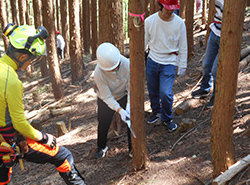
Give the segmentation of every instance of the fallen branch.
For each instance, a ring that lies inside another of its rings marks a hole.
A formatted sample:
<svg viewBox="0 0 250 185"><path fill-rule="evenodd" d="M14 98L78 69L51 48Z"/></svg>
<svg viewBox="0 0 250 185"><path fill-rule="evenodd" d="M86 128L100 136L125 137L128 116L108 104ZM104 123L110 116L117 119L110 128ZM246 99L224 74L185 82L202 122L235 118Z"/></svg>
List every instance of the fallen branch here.
<svg viewBox="0 0 250 185"><path fill-rule="evenodd" d="M247 66L250 61L250 54L248 55L240 61L239 66L239 70L241 70Z"/></svg>
<svg viewBox="0 0 250 185"><path fill-rule="evenodd" d="M250 46L247 47L241 50L240 59L241 60L246 57L246 56L250 54Z"/></svg>
<svg viewBox="0 0 250 185"><path fill-rule="evenodd" d="M211 119L210 118L209 116L209 118L205 120L198 124L183 135L174 143L171 149L172 152L174 148L179 141L180 141L187 135L197 128L197 127L206 122Z"/></svg>
<svg viewBox="0 0 250 185"><path fill-rule="evenodd" d="M230 180L237 174L246 168L250 165L250 153L249 155L239 161L233 165L227 170L216 178L216 179L213 180L213 185L224 185Z"/></svg>

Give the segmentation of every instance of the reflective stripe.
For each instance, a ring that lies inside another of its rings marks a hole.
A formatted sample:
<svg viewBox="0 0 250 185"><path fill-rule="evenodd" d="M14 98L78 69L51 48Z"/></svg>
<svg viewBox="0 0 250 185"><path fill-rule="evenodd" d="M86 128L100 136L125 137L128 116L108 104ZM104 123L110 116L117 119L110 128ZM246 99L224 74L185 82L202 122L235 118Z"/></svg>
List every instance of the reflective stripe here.
<svg viewBox="0 0 250 185"><path fill-rule="evenodd" d="M59 147L58 145L56 148L52 149L49 147L36 141L29 138L26 138L28 144L30 148L31 148L36 151L38 151L44 153L53 157L58 153Z"/></svg>
<svg viewBox="0 0 250 185"><path fill-rule="evenodd" d="M9 168L8 179L6 182L0 182L0 185L5 185L9 183L11 179L10 178L10 177L12 173L12 168L13 167Z"/></svg>
<svg viewBox="0 0 250 185"><path fill-rule="evenodd" d="M71 171L71 166L69 162L68 163L68 159L66 159L63 164L62 164L58 167L56 168L59 172L64 173Z"/></svg>

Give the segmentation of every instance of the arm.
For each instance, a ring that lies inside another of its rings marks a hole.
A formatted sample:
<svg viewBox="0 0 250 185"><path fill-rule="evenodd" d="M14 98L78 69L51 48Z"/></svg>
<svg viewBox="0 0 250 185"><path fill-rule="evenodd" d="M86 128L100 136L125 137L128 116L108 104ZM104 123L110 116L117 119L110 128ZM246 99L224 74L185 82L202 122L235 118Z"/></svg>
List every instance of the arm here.
<svg viewBox="0 0 250 185"><path fill-rule="evenodd" d="M187 48L188 48L187 45L187 40L186 27L184 21L182 25L181 23L180 31L181 29L180 33L182 34L180 34L179 43L179 48L178 63L178 67L181 68L187 68L187 51L188 53Z"/></svg>

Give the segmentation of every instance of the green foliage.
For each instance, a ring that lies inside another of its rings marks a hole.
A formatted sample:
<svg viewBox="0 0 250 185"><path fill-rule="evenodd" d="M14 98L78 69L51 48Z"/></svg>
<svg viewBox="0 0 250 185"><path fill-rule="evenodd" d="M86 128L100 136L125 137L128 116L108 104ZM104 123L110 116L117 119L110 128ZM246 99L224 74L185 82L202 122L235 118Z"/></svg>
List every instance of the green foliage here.
<svg viewBox="0 0 250 185"><path fill-rule="evenodd" d="M127 40L128 38L128 0L123 0L123 21L124 35L124 40Z"/></svg>

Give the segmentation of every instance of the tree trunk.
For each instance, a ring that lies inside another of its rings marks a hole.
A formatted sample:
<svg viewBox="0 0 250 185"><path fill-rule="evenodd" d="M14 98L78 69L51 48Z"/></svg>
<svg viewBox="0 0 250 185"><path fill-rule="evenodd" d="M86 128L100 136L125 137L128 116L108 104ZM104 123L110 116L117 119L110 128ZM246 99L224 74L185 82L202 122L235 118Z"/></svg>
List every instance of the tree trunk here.
<svg viewBox="0 0 250 185"><path fill-rule="evenodd" d="M59 5L58 0L56 0L56 7L55 5L56 9L56 27L57 25L56 30L60 30L60 20L59 13L60 9Z"/></svg>
<svg viewBox="0 0 250 185"><path fill-rule="evenodd" d="M44 25L47 29L50 35L49 36L46 42L47 46L47 57L49 64L50 79L52 84L52 87L55 99L59 99L63 97L62 82L60 68L58 59L57 54L56 43L54 14L53 11L53 5L52 0L42 0L42 4L43 4L42 8L43 22Z"/></svg>
<svg viewBox="0 0 250 185"><path fill-rule="evenodd" d="M123 12L122 7L123 9L123 4L122 0L109 0L108 3L107 8L108 6L108 36L109 42L113 44L120 50L121 54L124 54L124 44L123 25Z"/></svg>
<svg viewBox="0 0 250 185"><path fill-rule="evenodd" d="M107 14L107 0L101 0L101 1L99 0L99 46L102 43L107 41L108 40L107 37L108 39L107 32L107 21L108 23Z"/></svg>
<svg viewBox="0 0 250 185"><path fill-rule="evenodd" d="M145 0L145 7L144 5L145 11L144 10L145 14L144 18L147 18L149 16L150 12L149 8L150 6L150 1L149 0Z"/></svg>
<svg viewBox="0 0 250 185"><path fill-rule="evenodd" d="M62 35L65 41L64 55L66 59L67 58L69 57L69 44L68 39L69 41L68 31L69 33L68 29L68 25L67 16L68 15L67 10L67 1L65 0L60 0L60 5L61 17Z"/></svg>
<svg viewBox="0 0 250 185"><path fill-rule="evenodd" d="M209 4L208 7L209 5L208 19L206 27L207 32L206 35L206 44L207 46L207 41L210 33L210 29L209 25L214 21L214 16L216 12L215 7L215 0L209 0Z"/></svg>
<svg viewBox="0 0 250 185"><path fill-rule="evenodd" d="M185 13L186 21L187 37L188 47L188 59L189 59L194 55L194 51L193 34L193 22L194 18L193 20L194 14L194 0L188 0L188 3L186 3L186 9Z"/></svg>
<svg viewBox="0 0 250 185"><path fill-rule="evenodd" d="M144 28L142 25L138 30L133 24L133 17L129 17L130 47L130 86L131 86L130 90L131 98L130 97L131 103L131 126L134 130L136 135L136 139L132 137L133 161L133 167L136 171L142 169L146 167L146 163L148 159L148 153L146 139L145 119L144 112L144 93L145 73L144 50ZM129 3L129 12L136 14L143 14L144 10L143 4L144 6L143 0L130 0Z"/></svg>
<svg viewBox="0 0 250 185"><path fill-rule="evenodd" d="M35 27L38 28L38 26L42 26L43 25L42 22L42 18L41 14L42 16L41 7L41 1L39 0L33 0L33 4L34 18ZM39 62L42 79L43 78L47 76L49 76L49 72L47 66L47 61L46 56L43 56L41 60Z"/></svg>
<svg viewBox="0 0 250 185"><path fill-rule="evenodd" d="M179 16L184 19L185 17L185 10L186 4L186 0L180 0L180 7L179 12Z"/></svg>
<svg viewBox="0 0 250 185"><path fill-rule="evenodd" d="M84 72L83 70L84 66L82 53L82 49L80 36L80 32L79 13L79 0L69 0L69 11L70 19L69 17L70 23L70 59L72 75L72 81L73 83L81 80L84 76Z"/></svg>
<svg viewBox="0 0 250 185"><path fill-rule="evenodd" d="M30 12L30 7L28 6L30 6L28 2L28 0L26 0L26 7L25 12L26 24L28 25L32 25L32 24L29 17L30 17L30 13L29 10Z"/></svg>
<svg viewBox="0 0 250 185"><path fill-rule="evenodd" d="M10 20L10 18L9 9L10 11L9 6L9 1L7 0L5 0L6 9L6 13L7 19L6 20L9 24Z"/></svg>
<svg viewBox="0 0 250 185"><path fill-rule="evenodd" d="M237 78L239 65L241 46L243 26L244 20L245 0L229 0L224 2L222 29L222 32L220 42L220 49L217 70L216 88L214 108L212 116L211 133L211 145L212 155L214 170L213 177L215 178L223 172L227 170L230 166L234 164L234 158L233 131L233 125L235 104L237 85Z"/></svg>
<svg viewBox="0 0 250 185"><path fill-rule="evenodd" d="M89 4L89 0L84 0L82 1L83 13L83 24L82 22L83 26L83 32L82 36L84 37L84 52L85 54L89 54L90 52L90 17ZM105 0L101 0L103 1Z"/></svg>
<svg viewBox="0 0 250 185"><path fill-rule="evenodd" d="M97 0L91 0L91 21L92 35L91 33L92 37L91 47L92 49L92 60L96 59L96 52L98 40L97 35Z"/></svg>
<svg viewBox="0 0 250 185"><path fill-rule="evenodd" d="M4 0L0 0L0 18L2 29L1 31L3 31L6 26L7 26L7 22L5 18L6 18L6 12L4 4ZM8 42L9 42L7 37L3 35L2 36L4 42L5 52L7 51L8 46Z"/></svg>
<svg viewBox="0 0 250 185"><path fill-rule="evenodd" d="M19 25L18 19L17 14L18 16L17 11L17 4L16 0L12 0L10 1L11 5L11 9L13 22L14 23L18 25Z"/></svg>
<svg viewBox="0 0 250 185"><path fill-rule="evenodd" d="M26 0L20 0L18 1L19 15L20 25L22 25L26 24L26 17L25 19L26 15L25 17L26 11Z"/></svg>
<svg viewBox="0 0 250 185"><path fill-rule="evenodd" d="M202 8L203 6L202 15L202 25L206 24L207 17L206 16L207 4L207 0L203 0L203 3Z"/></svg>

